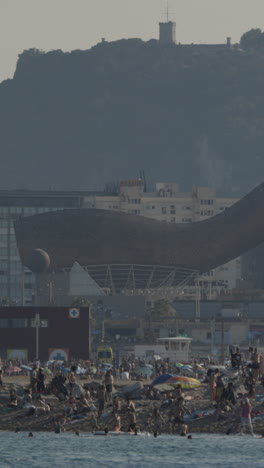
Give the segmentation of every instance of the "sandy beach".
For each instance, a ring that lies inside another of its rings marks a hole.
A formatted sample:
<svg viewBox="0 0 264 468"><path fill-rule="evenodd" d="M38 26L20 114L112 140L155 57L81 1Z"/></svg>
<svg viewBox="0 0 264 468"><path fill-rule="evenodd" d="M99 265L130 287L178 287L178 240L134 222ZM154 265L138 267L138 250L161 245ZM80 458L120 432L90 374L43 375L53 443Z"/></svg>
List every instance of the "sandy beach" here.
<svg viewBox="0 0 264 468"><path fill-rule="evenodd" d="M44 395L45 401L49 404L51 409L49 413L38 411L37 415L27 416L27 409L12 409L7 407L9 400L9 392L12 388L20 396L23 392L23 388L29 388L29 376L12 376L4 378L4 386L0 392L0 431L15 431L18 427L19 431L54 431L57 418L65 412L66 403L59 401L55 395ZM209 394L208 384L202 384L199 388L184 391L185 402L190 411L198 412L198 418L187 420L188 432L219 433L236 432L240 421L239 415L234 411L227 412L215 410ZM170 433L170 406L161 400L134 399L136 411L137 425L140 430L154 431L149 421L153 413L154 408L159 408L164 421L160 428L162 433ZM84 414L68 417L64 427L64 431L94 432L96 412L89 412ZM258 415L255 419L253 417L254 432L259 435L264 433L264 413L264 399L261 399L263 387L259 385L257 389L257 398L251 400L252 406ZM125 381L118 380L114 382L115 393L120 401L120 408L119 412L122 427L127 427L127 414L125 400L120 393L123 386L135 384L135 381ZM106 406L101 418L97 420L97 427L101 429L108 428L113 431L114 425L111 401ZM93 385L98 385L101 381L80 380L79 383L86 388L91 389ZM150 385L150 381L146 380L142 382L146 387Z"/></svg>

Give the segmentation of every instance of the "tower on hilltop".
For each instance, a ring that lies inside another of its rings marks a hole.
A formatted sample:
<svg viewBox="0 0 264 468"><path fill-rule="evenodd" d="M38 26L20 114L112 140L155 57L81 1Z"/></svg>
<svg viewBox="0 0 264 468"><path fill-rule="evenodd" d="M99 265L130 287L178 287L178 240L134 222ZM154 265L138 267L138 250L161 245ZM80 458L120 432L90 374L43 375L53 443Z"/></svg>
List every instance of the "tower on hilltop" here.
<svg viewBox="0 0 264 468"><path fill-rule="evenodd" d="M159 42L162 44L176 44L176 22L169 21L169 4L167 0L167 13L166 11L167 21L165 22L160 22L159 25Z"/></svg>
<svg viewBox="0 0 264 468"><path fill-rule="evenodd" d="M164 23L159 23L159 42L162 44L176 44L176 22L169 21Z"/></svg>

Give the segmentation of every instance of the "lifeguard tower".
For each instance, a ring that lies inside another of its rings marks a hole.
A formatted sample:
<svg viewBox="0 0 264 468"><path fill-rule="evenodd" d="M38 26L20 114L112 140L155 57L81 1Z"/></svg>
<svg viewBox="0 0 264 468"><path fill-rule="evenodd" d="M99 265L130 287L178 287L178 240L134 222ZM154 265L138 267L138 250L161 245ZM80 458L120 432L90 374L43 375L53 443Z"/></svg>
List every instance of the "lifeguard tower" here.
<svg viewBox="0 0 264 468"><path fill-rule="evenodd" d="M187 337L173 337L161 338L158 340L159 344L147 345L135 345L135 349L134 352L137 357L147 358L151 358L151 356L157 355L164 359L168 359L169 357L170 362L178 362L185 363L189 362L189 358L190 346L192 339Z"/></svg>
<svg viewBox="0 0 264 468"><path fill-rule="evenodd" d="M189 362L189 357L190 347L192 339L187 337L183 337L174 337L160 338L159 340L162 351L158 354L164 358L169 358L171 362L180 362L185 363Z"/></svg>

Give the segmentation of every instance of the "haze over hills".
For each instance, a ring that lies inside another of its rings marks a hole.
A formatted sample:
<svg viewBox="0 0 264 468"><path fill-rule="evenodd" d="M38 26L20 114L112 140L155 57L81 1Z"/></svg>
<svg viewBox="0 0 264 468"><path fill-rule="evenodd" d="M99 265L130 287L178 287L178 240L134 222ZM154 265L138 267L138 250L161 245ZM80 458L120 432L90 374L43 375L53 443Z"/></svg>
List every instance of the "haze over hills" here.
<svg viewBox="0 0 264 468"><path fill-rule="evenodd" d="M264 178L264 57L259 49L248 50L182 45L163 46L154 40L145 43L137 38L110 43L103 42L89 50L64 53L59 50L46 53L33 49L24 52L19 57L14 78L0 83L0 126L1 188L49 189L101 189L107 183L124 178L137 177L141 168L145 170L149 186L156 181L177 181L183 191L195 185L213 185L222 193L244 194Z"/></svg>

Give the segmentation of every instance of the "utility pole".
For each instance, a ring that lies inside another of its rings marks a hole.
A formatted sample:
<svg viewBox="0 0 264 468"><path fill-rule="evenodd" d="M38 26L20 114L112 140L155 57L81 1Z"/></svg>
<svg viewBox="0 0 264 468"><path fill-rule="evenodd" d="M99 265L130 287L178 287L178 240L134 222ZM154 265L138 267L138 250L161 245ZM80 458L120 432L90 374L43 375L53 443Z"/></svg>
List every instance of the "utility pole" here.
<svg viewBox="0 0 264 468"><path fill-rule="evenodd" d="M49 303L50 305L53 304L53 285L52 281L49 281L48 285L49 289Z"/></svg>
<svg viewBox="0 0 264 468"><path fill-rule="evenodd" d="M24 288L25 290L24 285L25 287L24 282L24 268L22 265L21 280L21 303L23 307L25 303L24 292Z"/></svg>
<svg viewBox="0 0 264 468"><path fill-rule="evenodd" d="M224 355L225 351L224 344L224 328L225 330L224 325L225 325L224 320L222 320L221 325L221 353L222 363L224 363Z"/></svg>
<svg viewBox="0 0 264 468"><path fill-rule="evenodd" d="M91 341L91 335L92 337L91 330L91 317L92 305L90 302L88 310L89 323L88 328L88 350L89 360L91 360L91 348L92 350Z"/></svg>
<svg viewBox="0 0 264 468"><path fill-rule="evenodd" d="M197 276L195 282L196 287L195 300L195 320L196 322L200 322L200 289L199 280L199 276Z"/></svg>
<svg viewBox="0 0 264 468"><path fill-rule="evenodd" d="M211 321L211 358L213 354L214 345L214 341L215 327L215 318L212 318Z"/></svg>
<svg viewBox="0 0 264 468"><path fill-rule="evenodd" d="M102 337L101 341L104 342L105 340L105 309L103 306L102 311Z"/></svg>
<svg viewBox="0 0 264 468"><path fill-rule="evenodd" d="M39 357L39 329L41 325L40 319L40 315L41 314L37 313L35 315L35 320L36 338L36 358L38 361Z"/></svg>

